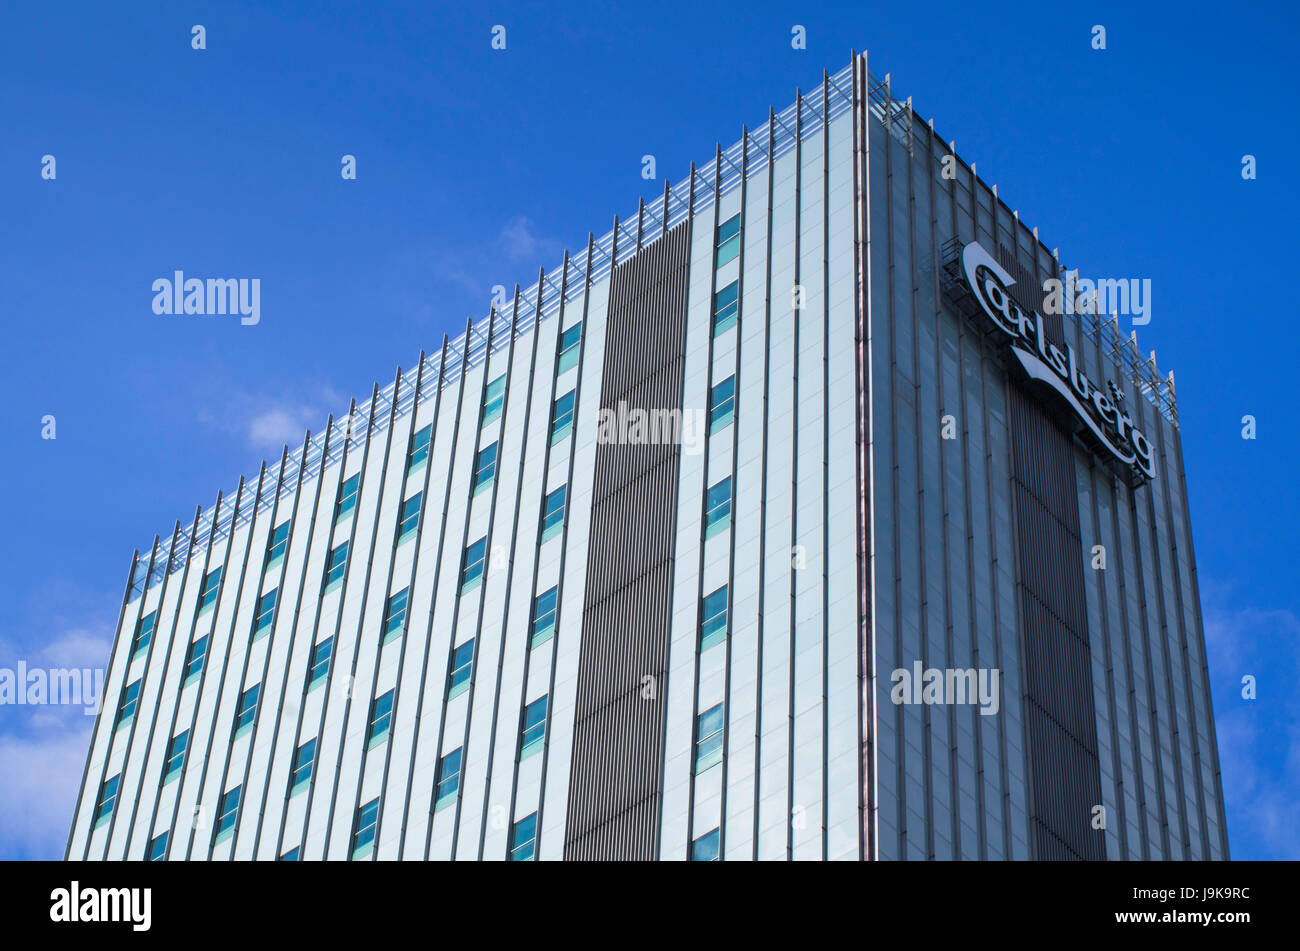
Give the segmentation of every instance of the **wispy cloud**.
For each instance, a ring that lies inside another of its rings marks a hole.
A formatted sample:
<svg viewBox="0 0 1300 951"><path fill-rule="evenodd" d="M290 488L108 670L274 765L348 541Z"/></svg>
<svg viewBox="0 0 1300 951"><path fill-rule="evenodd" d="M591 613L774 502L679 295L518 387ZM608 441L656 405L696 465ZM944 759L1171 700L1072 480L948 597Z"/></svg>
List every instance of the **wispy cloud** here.
<svg viewBox="0 0 1300 951"><path fill-rule="evenodd" d="M1300 681L1300 617L1288 610L1230 605L1231 591L1207 586L1205 625L1222 779L1233 858L1300 859L1300 827L1295 820L1300 811L1300 699L1295 688ZM1255 699L1243 697L1243 677L1254 677Z"/></svg>
<svg viewBox="0 0 1300 951"><path fill-rule="evenodd" d="M302 444L306 432L322 429L330 413L346 409L346 402L331 387L304 387L298 394L259 395L248 393L237 393L227 397L220 412L203 409L199 412L199 421L240 437L252 448L271 457L277 455L286 444L292 449Z"/></svg>

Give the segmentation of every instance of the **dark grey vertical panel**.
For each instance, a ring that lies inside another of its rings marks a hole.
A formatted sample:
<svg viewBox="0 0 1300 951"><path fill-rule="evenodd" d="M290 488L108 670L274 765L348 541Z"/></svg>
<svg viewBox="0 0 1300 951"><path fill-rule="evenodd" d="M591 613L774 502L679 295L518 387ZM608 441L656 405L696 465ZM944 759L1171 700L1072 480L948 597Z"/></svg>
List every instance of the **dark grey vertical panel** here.
<svg viewBox="0 0 1300 951"><path fill-rule="evenodd" d="M1073 443L1034 399L1014 384L1008 386L1009 421L1012 440L1012 487L1019 558L1019 590L1022 609L1022 641L1034 854L1037 859L1105 859L1104 836L1090 825L1092 808L1101 802L1091 658L1087 620Z"/></svg>
<svg viewBox="0 0 1300 951"><path fill-rule="evenodd" d="M671 610L675 511L678 483L679 444L634 445L608 441L597 446L572 759L564 852L566 860L656 859L662 785L663 709ZM631 409L680 409L683 377L689 246L689 220L612 270L600 407L616 411L621 401ZM649 674L660 687L651 699L642 698L642 678Z"/></svg>

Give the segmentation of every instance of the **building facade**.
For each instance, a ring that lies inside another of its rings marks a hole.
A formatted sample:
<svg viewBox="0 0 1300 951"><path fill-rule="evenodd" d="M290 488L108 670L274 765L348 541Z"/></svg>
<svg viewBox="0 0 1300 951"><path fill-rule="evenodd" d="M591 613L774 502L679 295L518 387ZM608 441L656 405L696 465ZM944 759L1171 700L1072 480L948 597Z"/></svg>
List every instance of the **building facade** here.
<svg viewBox="0 0 1300 951"><path fill-rule="evenodd" d="M70 859L1226 859L1226 833L1173 387L1108 318L1043 315L1042 281L1064 275L1057 258L859 56L756 128L577 253L364 400L134 558L69 843Z"/></svg>

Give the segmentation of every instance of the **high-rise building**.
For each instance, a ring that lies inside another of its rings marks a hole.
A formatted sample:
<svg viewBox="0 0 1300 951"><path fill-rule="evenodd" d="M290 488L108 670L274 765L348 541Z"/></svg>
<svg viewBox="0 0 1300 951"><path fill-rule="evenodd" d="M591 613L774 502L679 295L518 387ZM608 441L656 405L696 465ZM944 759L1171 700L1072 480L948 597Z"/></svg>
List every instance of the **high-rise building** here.
<svg viewBox="0 0 1300 951"><path fill-rule="evenodd" d="M1173 386L1091 302L1034 232L858 57L664 191L418 363L134 559L68 848L71 858L456 859L1192 859L1227 858L1227 841ZM1064 315L1048 300L1046 280L1063 278Z"/></svg>

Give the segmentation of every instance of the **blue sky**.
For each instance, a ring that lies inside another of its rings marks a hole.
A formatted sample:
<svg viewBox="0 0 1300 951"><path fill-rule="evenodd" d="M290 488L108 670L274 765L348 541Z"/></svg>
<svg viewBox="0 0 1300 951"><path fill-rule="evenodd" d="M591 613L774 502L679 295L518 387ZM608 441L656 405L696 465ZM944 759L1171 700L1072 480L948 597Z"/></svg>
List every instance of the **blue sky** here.
<svg viewBox="0 0 1300 951"><path fill-rule="evenodd" d="M1097 275L1151 277L1153 319L1138 341L1175 372L1234 858L1300 858L1300 597L1295 558L1297 439L1293 254L1297 213L1294 51L1299 13L1287 4L877 4L800 3L587 5L552 2L447 7L426 3L367 4L131 3L44 3L0 13L0 296L4 504L0 514L0 667L104 666L132 551L164 533L332 413L484 314L493 284L525 284L662 187L789 100L860 50L979 171L1069 265ZM0 706L0 857L61 857L92 721L77 709ZM154 316L151 283L181 268L193 275L261 278L261 323ZM660 179L642 181L640 158L655 154ZM357 156L357 181L340 179L342 155ZM190 49L191 25L206 26L207 50ZM1258 700L1241 699L1240 678L1258 678ZM506 26L507 50L490 49L492 25ZM1242 155L1257 156L1258 179L1242 180ZM1107 50L1091 49L1092 25L1107 27ZM790 49L794 24L807 27L807 50ZM1257 417L1257 439L1240 438L1244 414ZM43 155L55 155L57 179L41 180ZM40 438L44 415L56 416L57 439Z"/></svg>

